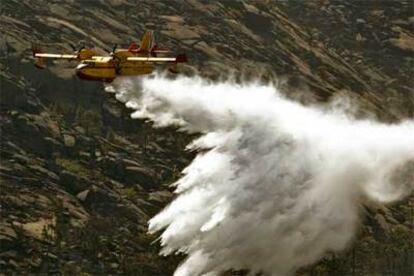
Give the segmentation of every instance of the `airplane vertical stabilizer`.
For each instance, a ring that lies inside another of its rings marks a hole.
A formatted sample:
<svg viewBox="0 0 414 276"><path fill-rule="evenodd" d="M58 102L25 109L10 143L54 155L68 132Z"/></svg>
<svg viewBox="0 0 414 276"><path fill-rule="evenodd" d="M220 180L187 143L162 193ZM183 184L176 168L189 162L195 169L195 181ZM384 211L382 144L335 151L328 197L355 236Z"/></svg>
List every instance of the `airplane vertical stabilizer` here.
<svg viewBox="0 0 414 276"><path fill-rule="evenodd" d="M153 31L146 31L143 36L141 41L140 50L141 51L149 51L151 49L153 42Z"/></svg>

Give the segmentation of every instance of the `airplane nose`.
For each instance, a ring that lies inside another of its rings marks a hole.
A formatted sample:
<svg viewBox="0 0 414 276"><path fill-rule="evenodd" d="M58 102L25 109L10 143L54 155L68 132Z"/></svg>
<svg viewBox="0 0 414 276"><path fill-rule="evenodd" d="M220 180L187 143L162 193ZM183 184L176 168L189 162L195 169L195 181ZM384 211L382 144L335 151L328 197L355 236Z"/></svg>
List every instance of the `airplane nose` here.
<svg viewBox="0 0 414 276"><path fill-rule="evenodd" d="M82 64L80 64L76 67L76 71L79 72L80 72L85 68L89 66L86 64L80 63Z"/></svg>
<svg viewBox="0 0 414 276"><path fill-rule="evenodd" d="M87 78L87 74L84 72L87 67L87 64L79 64L76 68L76 74L79 78L83 79Z"/></svg>
<svg viewBox="0 0 414 276"><path fill-rule="evenodd" d="M88 64L82 63L80 64L76 67L77 70L80 69L84 68L88 66Z"/></svg>

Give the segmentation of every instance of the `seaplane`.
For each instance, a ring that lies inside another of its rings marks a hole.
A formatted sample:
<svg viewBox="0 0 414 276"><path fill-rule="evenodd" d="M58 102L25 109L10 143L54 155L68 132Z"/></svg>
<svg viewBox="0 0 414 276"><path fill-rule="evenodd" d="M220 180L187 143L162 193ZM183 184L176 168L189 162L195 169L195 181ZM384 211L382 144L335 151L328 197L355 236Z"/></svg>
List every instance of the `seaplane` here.
<svg viewBox="0 0 414 276"><path fill-rule="evenodd" d="M165 54L170 52L170 50L161 48L155 43L153 31L146 31L143 36L139 46L133 41L127 49L118 49L116 43L111 51L106 51L110 54L105 56L100 55L92 49L83 47L71 54L63 54L43 53L38 46L32 46L32 53L35 60L34 65L41 70L47 68L46 59L59 59L77 61L76 74L80 79L107 82L112 82L117 76L134 76L150 74L153 72L158 64L169 64L169 71L173 73L178 73L177 64L187 62L187 58L185 54L180 54L174 57L164 56Z"/></svg>

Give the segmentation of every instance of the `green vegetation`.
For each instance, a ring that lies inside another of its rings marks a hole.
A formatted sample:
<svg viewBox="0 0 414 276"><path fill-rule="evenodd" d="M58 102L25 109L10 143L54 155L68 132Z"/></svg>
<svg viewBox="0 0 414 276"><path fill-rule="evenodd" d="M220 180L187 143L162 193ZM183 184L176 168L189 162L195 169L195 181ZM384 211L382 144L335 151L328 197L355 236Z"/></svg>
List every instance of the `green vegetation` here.
<svg viewBox="0 0 414 276"><path fill-rule="evenodd" d="M56 158L55 163L60 166L66 170L79 176L82 177L86 178L90 176L90 170L89 170L80 164L78 161L70 159L60 158Z"/></svg>
<svg viewBox="0 0 414 276"><path fill-rule="evenodd" d="M133 187L128 187L130 188L126 188L122 190L122 192L128 200L133 201L133 202L137 200L139 196L139 195L135 188Z"/></svg>

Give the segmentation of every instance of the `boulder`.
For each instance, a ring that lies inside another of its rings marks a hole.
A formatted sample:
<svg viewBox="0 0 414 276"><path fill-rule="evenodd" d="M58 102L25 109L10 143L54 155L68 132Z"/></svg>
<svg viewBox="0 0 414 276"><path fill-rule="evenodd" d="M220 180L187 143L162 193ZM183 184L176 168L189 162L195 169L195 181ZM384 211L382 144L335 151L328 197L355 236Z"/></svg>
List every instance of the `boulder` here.
<svg viewBox="0 0 414 276"><path fill-rule="evenodd" d="M90 192L90 190L88 189L83 191L79 193L78 193L76 197L81 201L84 202L87 198Z"/></svg>
<svg viewBox="0 0 414 276"><path fill-rule="evenodd" d="M83 151L80 151L79 154L79 158L82 160L89 161L91 158L91 154L87 152Z"/></svg>
<svg viewBox="0 0 414 276"><path fill-rule="evenodd" d="M59 181L59 176L55 173L48 170L41 166L37 165L33 164L35 165L28 165L28 169L29 168L36 173L35 174L45 177L51 178L51 179L55 181Z"/></svg>
<svg viewBox="0 0 414 276"><path fill-rule="evenodd" d="M200 35L197 32L197 30L187 25L183 25L179 23L171 21L167 24L167 30L162 30L161 33L168 36L173 37L180 40L191 39L200 39Z"/></svg>
<svg viewBox="0 0 414 276"><path fill-rule="evenodd" d="M141 164L134 160L130 159L128 159L124 158L123 160L122 158L122 162L125 167L130 166L134 166L138 167L142 165Z"/></svg>
<svg viewBox="0 0 414 276"><path fill-rule="evenodd" d="M25 223L20 225L23 230L24 230L25 234L39 240L46 241L49 239L54 239L56 235L55 231L54 231L56 224L56 222L55 218L49 219L40 218L40 219L34 222Z"/></svg>
<svg viewBox="0 0 414 276"><path fill-rule="evenodd" d="M365 20L361 18L357 18L356 21L356 23L361 24L366 24L366 21Z"/></svg>
<svg viewBox="0 0 414 276"><path fill-rule="evenodd" d="M13 121L13 127L11 131L15 136L19 138L22 145L29 150L42 156L49 157L59 144L58 142L53 142L54 138L48 136L52 133L47 129L47 126L43 125L43 121L34 115L20 114Z"/></svg>
<svg viewBox="0 0 414 276"><path fill-rule="evenodd" d="M13 249L15 246L15 242L18 237L17 234L10 224L5 223L1 223L0 226L0 240L1 250L3 251L9 249Z"/></svg>
<svg viewBox="0 0 414 276"><path fill-rule="evenodd" d="M113 157L105 156L106 157L98 158L97 160L100 166L101 168L102 166L103 171L106 175L110 176L119 181L123 181L124 177L124 167L121 162L117 161L119 160Z"/></svg>
<svg viewBox="0 0 414 276"><path fill-rule="evenodd" d="M6 109L13 108L17 108L29 112L39 112L43 107L40 102L38 98L34 96L31 90L32 88L29 89L30 85L22 78L19 79L25 81L19 81L15 76L9 75L5 72L1 77L1 97L0 106ZM2 72L3 74L3 67Z"/></svg>
<svg viewBox="0 0 414 276"><path fill-rule="evenodd" d="M173 196L174 195L170 192L166 190L164 191L159 191L150 193L149 196L148 200L151 202L158 204L163 204L169 201L170 201Z"/></svg>
<svg viewBox="0 0 414 276"><path fill-rule="evenodd" d="M57 140L55 138L49 137L44 137L43 140L45 144L45 146L46 152L50 154L54 152L58 152L62 150L63 145Z"/></svg>
<svg viewBox="0 0 414 276"><path fill-rule="evenodd" d="M137 183L141 184L145 188L149 188L154 186L156 174L152 169L142 167L134 166L127 166L126 168L125 166L124 176L124 180L125 182L130 184Z"/></svg>
<svg viewBox="0 0 414 276"><path fill-rule="evenodd" d="M75 128L74 128L79 134L83 134L84 136L86 133L86 132L84 128L80 126L75 126Z"/></svg>
<svg viewBox="0 0 414 276"><path fill-rule="evenodd" d="M106 102L103 104L102 111L102 119L105 124L110 125L114 125L114 126L122 124L122 109L117 105L110 102Z"/></svg>
<svg viewBox="0 0 414 276"><path fill-rule="evenodd" d="M39 124L50 133L52 137L57 138L59 138L61 135L60 128L58 122L54 120L50 117L49 113L45 112L41 112L41 113L37 121L38 123Z"/></svg>
<svg viewBox="0 0 414 276"><path fill-rule="evenodd" d="M69 134L63 134L63 138L64 144L66 147L74 147L76 143L76 141L75 137Z"/></svg>
<svg viewBox="0 0 414 276"><path fill-rule="evenodd" d="M387 222L384 216L383 215L378 213L378 214L375 215L375 218L376 222L381 229L384 234L387 235L390 231L390 226Z"/></svg>
<svg viewBox="0 0 414 276"><path fill-rule="evenodd" d="M36 127L38 131L39 131L44 135L49 135L55 138L59 138L61 134L60 129L58 122L50 118L50 116L47 112L43 112L39 115L33 114L26 114L27 119L33 123Z"/></svg>
<svg viewBox="0 0 414 276"><path fill-rule="evenodd" d="M87 189L91 184L88 180L72 172L65 170L64 170L60 172L60 179L62 184L64 185L67 190L77 194Z"/></svg>

